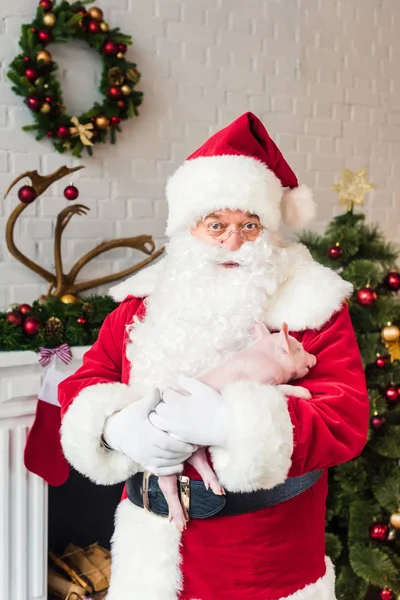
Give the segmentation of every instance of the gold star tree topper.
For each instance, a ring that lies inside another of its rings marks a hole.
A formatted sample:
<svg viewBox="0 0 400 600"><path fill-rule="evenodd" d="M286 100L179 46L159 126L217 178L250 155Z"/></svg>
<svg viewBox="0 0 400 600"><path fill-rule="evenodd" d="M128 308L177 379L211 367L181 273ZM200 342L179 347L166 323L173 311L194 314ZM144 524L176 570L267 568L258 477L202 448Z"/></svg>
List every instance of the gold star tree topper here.
<svg viewBox="0 0 400 600"><path fill-rule="evenodd" d="M331 186L334 191L338 193L339 199L339 205L345 205L348 210L352 210L355 205L361 206L364 202L366 193L375 188L376 186L367 179L367 167L365 167L357 172L353 172L348 169L343 169L341 178L338 183L334 184Z"/></svg>

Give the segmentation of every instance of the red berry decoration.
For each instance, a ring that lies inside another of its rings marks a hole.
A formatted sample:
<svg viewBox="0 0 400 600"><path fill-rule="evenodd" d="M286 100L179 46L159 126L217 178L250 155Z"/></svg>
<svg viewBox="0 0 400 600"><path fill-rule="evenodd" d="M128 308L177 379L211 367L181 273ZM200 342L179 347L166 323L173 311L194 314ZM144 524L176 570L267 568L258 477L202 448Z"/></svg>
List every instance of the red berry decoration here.
<svg viewBox="0 0 400 600"><path fill-rule="evenodd" d="M64 195L66 199L72 201L77 199L79 195L79 191L77 187L73 185L68 185L64 190Z"/></svg>
<svg viewBox="0 0 400 600"><path fill-rule="evenodd" d="M111 118L111 125L114 126L118 126L121 122L121 118L119 117L114 116L112 117Z"/></svg>
<svg viewBox="0 0 400 600"><path fill-rule="evenodd" d="M108 96L112 99L113 99L117 100L121 98L122 94L121 89L117 87L113 86L114 87L110 87L108 91Z"/></svg>
<svg viewBox="0 0 400 600"><path fill-rule="evenodd" d="M127 50L127 46L123 44L119 44L118 47L118 53L122 53L125 54Z"/></svg>
<svg viewBox="0 0 400 600"><path fill-rule="evenodd" d="M384 425L386 421L385 417L381 415L375 415L371 418L370 422L371 428L376 431L380 430Z"/></svg>
<svg viewBox="0 0 400 600"><path fill-rule="evenodd" d="M23 187L19 189L18 194L18 196L19 200L25 204L28 204L32 202L36 199L37 195L36 191L35 190L32 186L28 185L24 185Z"/></svg>
<svg viewBox="0 0 400 600"><path fill-rule="evenodd" d="M25 56L23 60L28 63L31 61L30 57L26 56Z"/></svg>
<svg viewBox="0 0 400 600"><path fill-rule="evenodd" d="M380 594L380 598L383 600L394 600L395 598L394 594L393 594L392 590L387 588L387 589L381 591Z"/></svg>
<svg viewBox="0 0 400 600"><path fill-rule="evenodd" d="M40 41L44 44L49 44L52 40L53 38L51 33L47 30L42 30L38 32L38 37Z"/></svg>
<svg viewBox="0 0 400 600"><path fill-rule="evenodd" d="M118 100L117 105L120 110L123 111L127 110L127 104L125 100Z"/></svg>
<svg viewBox="0 0 400 600"><path fill-rule="evenodd" d="M375 365L379 368L383 368L387 365L388 361L387 358L384 357L379 355L376 360L375 363Z"/></svg>
<svg viewBox="0 0 400 600"><path fill-rule="evenodd" d="M386 400L391 404L396 404L399 399L399 392L397 388L393 386L390 386L386 388L384 392Z"/></svg>
<svg viewBox="0 0 400 600"><path fill-rule="evenodd" d="M54 134L53 133L50 129L47 133L47 137L50 138L52 138Z"/></svg>
<svg viewBox="0 0 400 600"><path fill-rule="evenodd" d="M367 286L366 287L359 289L356 293L356 298L359 304L363 306L372 306L375 302L377 299L377 295L375 291L371 288Z"/></svg>
<svg viewBox="0 0 400 600"><path fill-rule="evenodd" d="M101 32L101 26L100 22L94 20L90 20L87 26L88 31L93 34L97 34Z"/></svg>
<svg viewBox="0 0 400 600"><path fill-rule="evenodd" d="M102 51L105 56L114 56L119 52L118 48L118 44L117 44L111 40L109 40L102 46Z"/></svg>
<svg viewBox="0 0 400 600"><path fill-rule="evenodd" d="M37 79L39 76L38 72L33 68L31 67L25 70L25 75L29 81L33 81Z"/></svg>
<svg viewBox="0 0 400 600"><path fill-rule="evenodd" d="M19 311L22 315L26 315L30 313L32 311L32 307L28 304L22 304L20 305L19 306Z"/></svg>
<svg viewBox="0 0 400 600"><path fill-rule="evenodd" d="M32 96L28 96L26 100L26 104L31 111L34 112L39 112L41 107L42 107L43 102L42 101L39 97L35 95L30 95Z"/></svg>
<svg viewBox="0 0 400 600"><path fill-rule="evenodd" d="M372 539L378 541L386 541L388 537L389 531L389 527L388 525L381 522L376 522L371 525L369 533L371 538Z"/></svg>
<svg viewBox="0 0 400 600"><path fill-rule="evenodd" d="M333 260L337 260L341 258L343 254L343 250L340 248L339 244L336 244L336 245L329 248L328 251L328 257L332 259Z"/></svg>
<svg viewBox="0 0 400 600"><path fill-rule="evenodd" d="M61 125L63 126L58 127L57 132L57 137L62 139L66 138L70 136L70 130L68 126L67 126Z"/></svg>
<svg viewBox="0 0 400 600"><path fill-rule="evenodd" d="M7 312L6 317L7 321L11 324L16 327L21 325L23 320L21 314L17 311L12 311L8 313Z"/></svg>
<svg viewBox="0 0 400 600"><path fill-rule="evenodd" d="M399 273L395 271L390 271L385 278L384 283L387 288L393 291L395 291L399 290L400 286L400 273Z"/></svg>
<svg viewBox="0 0 400 600"><path fill-rule="evenodd" d="M40 0L39 5L40 6L44 9L45 12L47 12L51 11L53 7L53 3L52 0Z"/></svg>
<svg viewBox="0 0 400 600"><path fill-rule="evenodd" d="M77 320L78 323L80 324L84 324L88 321L86 319L82 317L78 317Z"/></svg>
<svg viewBox="0 0 400 600"><path fill-rule="evenodd" d="M23 324L23 328L26 334L29 335L36 335L41 327L42 327L42 324L39 318L35 316L29 316L24 320Z"/></svg>

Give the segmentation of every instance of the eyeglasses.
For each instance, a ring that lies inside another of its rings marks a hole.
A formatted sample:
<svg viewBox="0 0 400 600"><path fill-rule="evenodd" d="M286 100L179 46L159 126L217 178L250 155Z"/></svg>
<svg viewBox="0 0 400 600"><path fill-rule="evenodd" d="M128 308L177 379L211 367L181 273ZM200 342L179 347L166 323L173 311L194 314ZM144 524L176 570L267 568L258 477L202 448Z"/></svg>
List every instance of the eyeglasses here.
<svg viewBox="0 0 400 600"><path fill-rule="evenodd" d="M257 223L249 222L237 229L233 226L229 226L219 222L208 225L203 224L206 230L206 233L211 237L219 241L225 241L234 234L239 234L242 240L247 241L252 241L257 239L263 229L262 225Z"/></svg>

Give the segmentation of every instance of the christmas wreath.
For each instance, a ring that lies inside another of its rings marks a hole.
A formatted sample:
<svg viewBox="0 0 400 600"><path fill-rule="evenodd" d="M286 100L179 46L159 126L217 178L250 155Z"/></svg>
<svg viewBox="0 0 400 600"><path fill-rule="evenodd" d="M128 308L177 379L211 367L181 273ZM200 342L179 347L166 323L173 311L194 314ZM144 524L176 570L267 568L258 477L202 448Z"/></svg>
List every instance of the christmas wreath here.
<svg viewBox="0 0 400 600"><path fill-rule="evenodd" d="M63 0L57 5L50 0L40 0L33 23L22 25L21 37L19 42L22 52L12 61L8 75L13 83L13 91L24 98L26 104L33 114L35 123L22 128L27 131L35 131L38 141L46 136L50 138L59 152L71 151L74 156L79 157L85 147L91 156L93 145L100 142L106 142L108 138L115 144L117 131L121 131L120 122L138 114L137 107L141 104L142 93L134 90L140 76L135 64L126 60L125 55L128 45L133 44L130 36L122 34L118 28L112 30L103 19L103 13L97 6L86 10L84 1L71 3ZM65 43L70 39L84 40L102 56L103 69L100 84L100 93L105 97L101 104L97 103L91 108L79 116L71 116L65 113L60 85L55 74L58 67L46 47L50 43Z"/></svg>

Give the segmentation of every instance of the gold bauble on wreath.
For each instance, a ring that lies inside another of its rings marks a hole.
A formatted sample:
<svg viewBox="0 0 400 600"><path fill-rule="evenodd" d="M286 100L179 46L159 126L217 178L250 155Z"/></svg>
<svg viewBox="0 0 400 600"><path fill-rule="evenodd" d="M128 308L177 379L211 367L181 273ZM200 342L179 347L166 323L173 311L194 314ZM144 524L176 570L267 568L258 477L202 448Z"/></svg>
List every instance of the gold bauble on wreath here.
<svg viewBox="0 0 400 600"><path fill-rule="evenodd" d="M52 13L46 13L43 17L43 22L46 27L50 27L50 28L55 26L57 20L56 16Z"/></svg>
<svg viewBox="0 0 400 600"><path fill-rule="evenodd" d="M89 9L88 13L91 18L98 21L102 21L103 19L103 12L100 8L96 7L93 7Z"/></svg>
<svg viewBox="0 0 400 600"><path fill-rule="evenodd" d="M382 330L381 333L382 340L387 343L393 343L399 340L400 336L400 329L395 325L389 322Z"/></svg>
<svg viewBox="0 0 400 600"><path fill-rule="evenodd" d="M36 59L39 63L39 61L43 61L45 64L49 64L52 60L52 56L51 55L48 51L44 50L40 50L36 55Z"/></svg>
<svg viewBox="0 0 400 600"><path fill-rule="evenodd" d="M51 110L51 105L48 103L46 102L41 106L40 111L40 112L44 114L48 114Z"/></svg>
<svg viewBox="0 0 400 600"><path fill-rule="evenodd" d="M110 120L105 116L101 116L96 118L96 124L99 129L107 129L110 125Z"/></svg>
<svg viewBox="0 0 400 600"><path fill-rule="evenodd" d="M103 22L100 25L100 27L103 32L107 32L109 29L109 27L107 23Z"/></svg>
<svg viewBox="0 0 400 600"><path fill-rule="evenodd" d="M125 84L121 86L121 90L122 94L127 96L131 94L133 90L130 86Z"/></svg>
<svg viewBox="0 0 400 600"><path fill-rule="evenodd" d="M72 294L67 294L61 297L61 301L65 304L73 304L77 302L78 302L78 298Z"/></svg>

